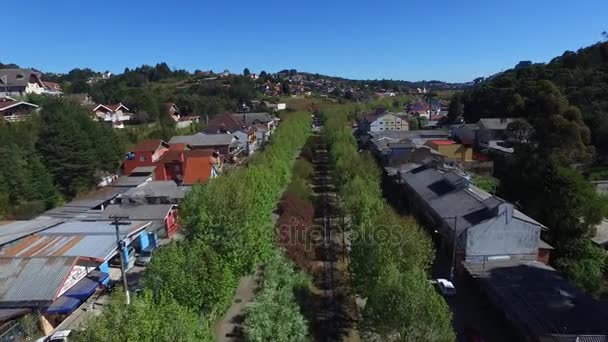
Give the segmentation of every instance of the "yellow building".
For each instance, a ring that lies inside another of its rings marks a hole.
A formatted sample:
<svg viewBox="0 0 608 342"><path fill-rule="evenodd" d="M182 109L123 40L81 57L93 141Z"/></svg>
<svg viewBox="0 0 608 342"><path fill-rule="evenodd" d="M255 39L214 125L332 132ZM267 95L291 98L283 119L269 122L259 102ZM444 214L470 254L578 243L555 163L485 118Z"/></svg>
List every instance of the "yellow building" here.
<svg viewBox="0 0 608 342"><path fill-rule="evenodd" d="M425 145L437 151L443 155L448 159L461 161L462 162L469 161L473 160L473 148L460 144L458 144L451 140L443 139L438 139L436 140L430 140L425 143Z"/></svg>

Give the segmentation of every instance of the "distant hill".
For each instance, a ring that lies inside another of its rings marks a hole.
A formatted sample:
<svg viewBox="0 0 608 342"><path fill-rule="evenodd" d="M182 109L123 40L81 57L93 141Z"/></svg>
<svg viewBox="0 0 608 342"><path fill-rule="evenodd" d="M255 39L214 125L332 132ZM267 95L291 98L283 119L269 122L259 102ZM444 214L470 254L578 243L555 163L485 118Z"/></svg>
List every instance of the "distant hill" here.
<svg viewBox="0 0 608 342"><path fill-rule="evenodd" d="M608 155L608 42L601 42L574 52L568 51L545 64L520 63L514 68L493 76L466 91L463 97L465 121L470 122L475 122L481 117L524 117L535 114L526 112L526 103L532 95L535 82L542 80L549 81L555 85L566 99L569 105L577 106L581 111L584 122L589 128L591 132L591 141L599 155Z"/></svg>

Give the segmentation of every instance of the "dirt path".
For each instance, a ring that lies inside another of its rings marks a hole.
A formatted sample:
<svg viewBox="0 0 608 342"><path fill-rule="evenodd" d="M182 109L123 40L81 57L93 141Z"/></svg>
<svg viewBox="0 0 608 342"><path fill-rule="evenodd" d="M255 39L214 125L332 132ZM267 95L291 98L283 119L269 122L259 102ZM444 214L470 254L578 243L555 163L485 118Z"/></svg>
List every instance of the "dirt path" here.
<svg viewBox="0 0 608 342"><path fill-rule="evenodd" d="M232 304L225 314L223 318L214 325L214 333L216 337L216 341L224 342L233 341L238 341L242 340L242 330L241 326L244 315L244 311L247 305L254 300L254 293L257 285L256 276L251 275L241 278L233 299Z"/></svg>

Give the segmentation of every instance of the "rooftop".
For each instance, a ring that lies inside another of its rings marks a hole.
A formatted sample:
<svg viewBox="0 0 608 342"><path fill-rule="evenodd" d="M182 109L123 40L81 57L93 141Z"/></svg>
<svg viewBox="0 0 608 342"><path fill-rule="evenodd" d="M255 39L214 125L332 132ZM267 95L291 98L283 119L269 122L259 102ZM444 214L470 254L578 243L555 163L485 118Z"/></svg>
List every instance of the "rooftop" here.
<svg viewBox="0 0 608 342"><path fill-rule="evenodd" d="M440 146L443 145L451 145L455 144L455 142L451 140L443 139L439 139L435 140L429 140L432 144Z"/></svg>
<svg viewBox="0 0 608 342"><path fill-rule="evenodd" d="M105 210L100 213L100 220L110 220L111 215L121 216L125 215L129 217L130 220L164 220L172 209L176 206L172 204L122 204L120 205L110 205Z"/></svg>
<svg viewBox="0 0 608 342"><path fill-rule="evenodd" d="M47 217L39 217L34 219L26 221L19 221L5 222L4 224L0 223L0 246L10 242L15 241L24 237L49 228L64 222L62 219Z"/></svg>
<svg viewBox="0 0 608 342"><path fill-rule="evenodd" d="M130 149L132 151L156 151L159 147L163 146L168 148L169 146L165 141L158 139L151 139L149 140L145 140L139 143Z"/></svg>
<svg viewBox="0 0 608 342"><path fill-rule="evenodd" d="M118 178L115 182L111 184L113 188L114 187L135 187L139 186L144 183L152 180L152 175L147 175L143 176L122 176Z"/></svg>
<svg viewBox="0 0 608 342"><path fill-rule="evenodd" d="M42 214L43 216L66 219L75 218L82 214L86 213L88 210L96 208L111 201L119 195L127 190L127 188L105 187L89 193L82 197L74 200L62 206L54 208Z"/></svg>
<svg viewBox="0 0 608 342"><path fill-rule="evenodd" d="M509 124L515 120L516 119L510 118L481 118L478 123L479 124L480 128L484 128L490 130L506 130Z"/></svg>
<svg viewBox="0 0 608 342"><path fill-rule="evenodd" d="M57 294L58 290L64 282L78 259L77 257L55 256L41 258L0 258L0 301L3 307L20 306L26 303L41 303L48 304L54 300Z"/></svg>
<svg viewBox="0 0 608 342"><path fill-rule="evenodd" d="M135 198L158 197L164 197L178 199L183 199L186 193L190 190L190 186L179 186L173 181L150 181L139 187L132 188L120 195L120 198Z"/></svg>
<svg viewBox="0 0 608 342"><path fill-rule="evenodd" d="M116 251L116 233L114 227L107 221L84 222L72 221L63 223L3 246L0 250L0 257L16 258L61 256L70 257L86 257L102 261L110 257ZM121 238L135 235L140 231L146 228L150 223L146 221L133 221L126 225L120 226L119 233Z"/></svg>
<svg viewBox="0 0 608 342"><path fill-rule="evenodd" d="M591 297L565 280L552 268L539 262L510 261L497 261L480 264L465 263L465 267L472 276L479 279L482 288L496 307L505 312L506 316L526 332L535 336L580 334L585 335L608 335L608 306L595 300Z"/></svg>
<svg viewBox="0 0 608 342"><path fill-rule="evenodd" d="M183 143L188 144L192 146L227 146L231 144L235 138L232 134L217 134L195 133L197 134L182 136L176 136L171 139L169 143L171 144L178 143Z"/></svg>

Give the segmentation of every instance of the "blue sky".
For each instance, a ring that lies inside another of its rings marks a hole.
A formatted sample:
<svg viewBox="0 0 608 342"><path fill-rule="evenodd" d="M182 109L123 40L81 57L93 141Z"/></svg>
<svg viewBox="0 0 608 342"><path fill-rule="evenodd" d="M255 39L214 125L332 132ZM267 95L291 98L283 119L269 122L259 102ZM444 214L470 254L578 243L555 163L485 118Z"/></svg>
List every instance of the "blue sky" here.
<svg viewBox="0 0 608 342"><path fill-rule="evenodd" d="M498 1L493 0L361 1L323 0L294 1L175 0L171 1L141 0L19 0L16 11L0 20L3 42L0 48L0 62L10 62L47 71L66 72L75 67L89 67L102 71L121 72L124 68L164 61L177 68L240 72L247 66L252 72L277 71L287 68L353 78L421 80L469 81L479 76L486 76L514 66L520 60L545 62L567 50L575 50L599 41L601 32L608 29L608 0L520 0Z"/></svg>

